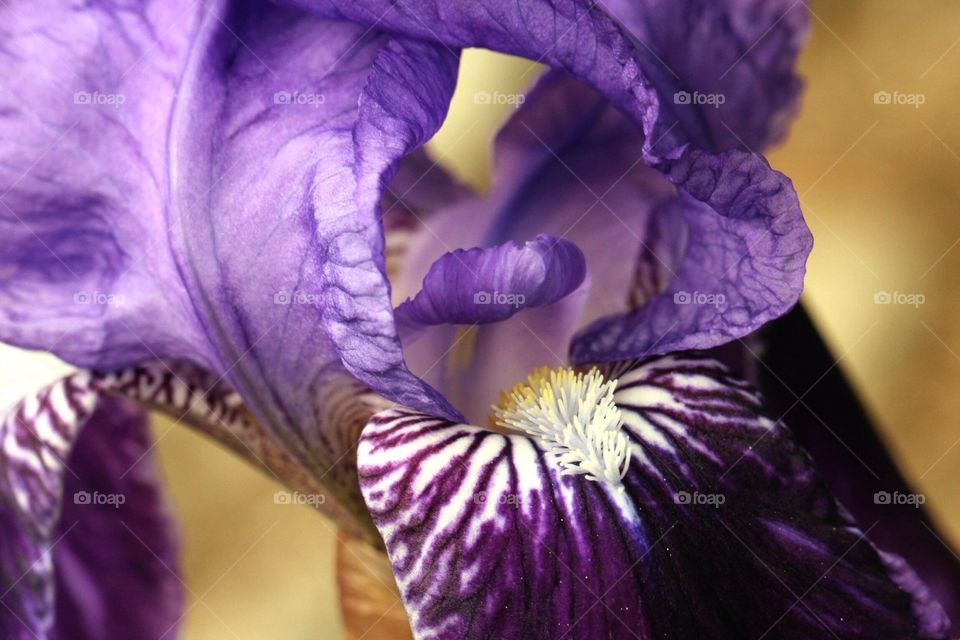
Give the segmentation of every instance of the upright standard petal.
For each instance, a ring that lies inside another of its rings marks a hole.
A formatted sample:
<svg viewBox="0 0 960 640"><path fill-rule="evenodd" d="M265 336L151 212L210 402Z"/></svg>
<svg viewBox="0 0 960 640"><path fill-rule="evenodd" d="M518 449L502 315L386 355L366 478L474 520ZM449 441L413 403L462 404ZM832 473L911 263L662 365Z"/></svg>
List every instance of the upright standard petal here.
<svg viewBox="0 0 960 640"><path fill-rule="evenodd" d="M512 2L508 0L467 0L400 3L378 0L275 0L280 3L303 7L328 17L339 17L458 48L480 47L533 59L566 72L593 87L629 116L646 136L644 152L648 159L672 157L686 143L716 152L733 148L754 151L780 138L794 110L800 85L792 69L808 28L806 4L787 0L701 0L679 3L668 0L610 0L598 3L581 0Z"/></svg>
<svg viewBox="0 0 960 640"><path fill-rule="evenodd" d="M83 367L112 370L155 360L190 360L237 389L272 438L298 457L299 466L320 478L346 453L329 448L339 438L322 435L325 409L316 402L350 372L382 382L387 394L410 405L456 417L445 401L406 370L393 325L378 216L382 191L403 155L426 140L440 124L453 88L458 57L443 46L388 36L382 32L253 1L145 1L132 9L99 2L79 9L66 1L12 2L0 7L5 75L0 84L0 222L7 229L0 246L0 340L51 351Z"/></svg>
<svg viewBox="0 0 960 640"><path fill-rule="evenodd" d="M648 52L645 70L660 93L662 117L675 121L686 137L699 147L716 152L738 148L749 151L761 151L782 139L797 110L802 84L795 72L796 59L809 31L809 10L806 3L789 0L604 0L603 7L623 24Z"/></svg>
<svg viewBox="0 0 960 640"><path fill-rule="evenodd" d="M0 636L16 640L41 639L97 640L122 637L172 638L181 616L182 595L177 570L177 547L150 455L151 445L144 412L119 399L98 399L97 382L88 374L76 374L57 383L15 406L0 425L0 607Z"/></svg>
<svg viewBox="0 0 960 640"><path fill-rule="evenodd" d="M648 167L642 159L642 132L594 91L563 73L548 73L496 138L496 179L490 195L465 200L432 216L429 224L415 233L398 283L406 291L423 278L429 265L452 246L488 246L545 233L571 239L584 253L588 277L585 298L571 324L574 331L555 350L580 362L622 360L692 348L709 348L743 336L793 307L802 290L805 261L813 243L789 180L771 169L763 158L735 150L716 155L689 148L678 160ZM514 343L501 345L506 352L531 338L526 330L514 332ZM451 334L451 341L433 357L441 357L459 336ZM460 356L451 350L447 360Z"/></svg>
<svg viewBox="0 0 960 640"><path fill-rule="evenodd" d="M647 300L633 312L596 321L576 337L570 352L577 363L622 360L652 354L713 347L746 335L792 308L799 298L812 241L790 180L772 170L762 157L731 150L716 157L693 149L670 166L668 177L682 190L678 198L665 205L659 216L682 218L686 225L685 243L679 268L665 291Z"/></svg>
<svg viewBox="0 0 960 640"><path fill-rule="evenodd" d="M588 447L559 425L554 433L569 449L558 456L555 443L541 436L505 435L404 410L379 413L365 430L360 445L361 487L383 537L417 638L596 638L600 637L677 638L948 638L948 625L941 609L902 561L877 551L855 527L818 480L806 456L793 444L783 427L762 416L758 396L711 360L683 355L603 369L616 411L620 411L630 466L585 465L594 472L583 476L584 461L605 448ZM516 411L533 419L554 400L523 394L512 396L523 405ZM601 425L612 415L607 404ZM571 475L571 459L581 466Z"/></svg>

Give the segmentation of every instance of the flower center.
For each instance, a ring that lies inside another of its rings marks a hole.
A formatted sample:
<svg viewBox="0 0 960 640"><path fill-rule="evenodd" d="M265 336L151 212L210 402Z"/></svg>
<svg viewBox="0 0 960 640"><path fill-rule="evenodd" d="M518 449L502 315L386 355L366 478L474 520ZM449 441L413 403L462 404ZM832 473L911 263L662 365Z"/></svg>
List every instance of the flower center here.
<svg viewBox="0 0 960 640"><path fill-rule="evenodd" d="M628 436L622 431L623 415L613 401L617 380L606 381L596 368L584 374L569 368L549 369L543 366L528 377L527 383L519 383L509 392L501 392L500 404L493 407L493 416L497 425L533 436L546 445L547 453L553 456L561 466L563 475L582 474L589 480L606 482L619 487L630 463L630 446Z"/></svg>

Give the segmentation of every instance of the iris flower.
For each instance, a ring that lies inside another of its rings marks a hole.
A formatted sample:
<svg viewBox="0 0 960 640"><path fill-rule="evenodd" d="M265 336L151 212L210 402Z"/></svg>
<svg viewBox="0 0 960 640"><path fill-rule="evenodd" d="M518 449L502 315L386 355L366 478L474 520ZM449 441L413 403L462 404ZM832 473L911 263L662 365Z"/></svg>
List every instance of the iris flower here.
<svg viewBox="0 0 960 640"><path fill-rule="evenodd" d="M225 444L296 489L325 496L321 508L346 530L386 549L417 638L813 638L947 638L948 617L921 579L901 557L876 549L752 385L731 372L746 356L735 345L796 305L811 241L792 186L757 153L783 136L800 89L792 67L808 23L803 4L780 1L334 1L88 2L6 0L0 7L0 225L0 340L54 353L81 370L20 402L0 426L0 630L5 638L171 638L180 616L175 542L150 462L143 407L167 411ZM443 123L464 47L481 47L538 60L550 67L497 138L495 184L487 196L466 193L417 151Z"/></svg>

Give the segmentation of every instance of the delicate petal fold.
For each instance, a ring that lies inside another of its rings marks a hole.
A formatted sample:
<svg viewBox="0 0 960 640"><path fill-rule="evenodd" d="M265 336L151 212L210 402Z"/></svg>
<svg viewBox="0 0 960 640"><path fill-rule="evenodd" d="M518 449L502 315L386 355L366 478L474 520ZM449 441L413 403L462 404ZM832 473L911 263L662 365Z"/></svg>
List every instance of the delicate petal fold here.
<svg viewBox="0 0 960 640"><path fill-rule="evenodd" d="M523 309L542 307L556 302L570 294L583 282L585 275L584 255L572 241L547 235L538 235L535 239L522 245L511 242L488 249L476 248L450 252L435 262L425 278L420 292L394 310L398 325L409 330L440 324L485 324L506 320Z"/></svg>
<svg viewBox="0 0 960 640"><path fill-rule="evenodd" d="M784 428L761 415L758 396L711 360L685 355L610 367L604 374L619 380L614 400L623 413L633 459L619 486L564 474L539 440L453 423L404 409L377 414L363 432L359 453L361 488L387 547L417 638L596 638L600 637L675 638L949 638L943 612L902 560L878 552L834 502Z"/></svg>
<svg viewBox="0 0 960 640"><path fill-rule="evenodd" d="M496 138L496 180L489 196L468 199L437 213L412 239L398 285L407 292L424 277L430 264L451 247L497 244L545 233L572 240L584 253L589 280L585 300L572 328L581 329L570 350L575 362L622 360L686 349L712 347L748 333L792 307L802 291L804 266L812 241L790 181L770 168L763 158L735 150L716 155L689 149L677 160L650 167L642 160L642 132L592 89L561 73L548 73ZM508 351L531 338L524 330L500 348ZM441 358L452 342L433 356ZM445 359L458 357L452 350ZM566 354L565 344L556 352Z"/></svg>
<svg viewBox="0 0 960 640"><path fill-rule="evenodd" d="M792 70L807 29L807 10L804 3L787 0L701 0L679 3L668 0L612 0L597 3L580 0L514 2L507 0L467 0L397 3L386 0L279 0L284 4L303 7L328 17L340 17L456 48L480 47L533 59L568 73L591 86L629 116L645 135L644 154L648 159L671 157L686 143L714 151L736 148L752 151L780 139L794 110L800 85Z"/></svg>
<svg viewBox="0 0 960 640"><path fill-rule="evenodd" d="M177 575L177 547L150 455L151 445L144 412L119 399L98 399L97 382L88 374L78 374L58 382L14 407L0 425L0 609L0 636L17 640L42 639L96 640L121 637L173 638L181 615L181 583Z"/></svg>
<svg viewBox="0 0 960 640"><path fill-rule="evenodd" d="M813 244L790 180L772 170L762 157L731 150L716 157L696 150L685 152L681 159L670 165L667 176L681 190L677 198L665 204L656 216L681 218L686 226L681 262L666 290L648 299L632 313L597 320L575 337L570 352L577 363L621 360L681 350L709 348L743 336L788 311L796 303L802 290L806 259Z"/></svg>
<svg viewBox="0 0 960 640"><path fill-rule="evenodd" d="M452 417L457 415L444 400L406 370L393 324L379 216L381 194L401 158L432 135L443 118L454 84L458 57L443 46L391 36L357 24L319 19L300 11L252 1L148 1L131 8L103 2L75 8L70 2L51 0L0 5L1 55L5 72L0 84L0 221L0 340L48 350L81 367L113 370L159 359L195 362L237 390L272 437L299 458L298 465L319 478L339 459L324 431L325 409L316 403L351 372L363 380L377 379L392 398Z"/></svg>
<svg viewBox="0 0 960 640"><path fill-rule="evenodd" d="M660 99L644 73L645 58L649 55L604 9L602 5L588 0L530 0L522 3L504 0L436 0L402 3L384 0L274 0L281 4L302 7L329 18L340 18L455 48L478 47L529 58L563 70L593 87L626 113L645 134L648 141L661 140L672 124L658 119Z"/></svg>
<svg viewBox="0 0 960 640"><path fill-rule="evenodd" d="M783 0L604 0L602 6L617 19L642 43L649 53L645 69L660 93L661 118L676 121L687 138L702 148L716 152L736 148L758 152L781 140L797 108L802 85L795 72L796 59L809 30L809 10L805 2Z"/></svg>

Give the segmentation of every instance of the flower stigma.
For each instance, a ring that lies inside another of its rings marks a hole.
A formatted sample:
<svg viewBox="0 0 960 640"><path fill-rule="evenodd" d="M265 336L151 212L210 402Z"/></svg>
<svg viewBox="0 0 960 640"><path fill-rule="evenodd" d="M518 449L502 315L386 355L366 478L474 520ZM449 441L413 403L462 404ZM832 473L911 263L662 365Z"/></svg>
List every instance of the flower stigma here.
<svg viewBox="0 0 960 640"><path fill-rule="evenodd" d="M518 384L509 392L501 391L500 403L492 407L492 416L497 426L527 434L539 440L561 467L563 475L586 475L588 480L601 481L620 488L630 462L630 442L622 428L624 416L613 400L618 380L607 381L595 367L585 374L568 367L553 369L541 367L528 376L527 382Z"/></svg>

